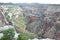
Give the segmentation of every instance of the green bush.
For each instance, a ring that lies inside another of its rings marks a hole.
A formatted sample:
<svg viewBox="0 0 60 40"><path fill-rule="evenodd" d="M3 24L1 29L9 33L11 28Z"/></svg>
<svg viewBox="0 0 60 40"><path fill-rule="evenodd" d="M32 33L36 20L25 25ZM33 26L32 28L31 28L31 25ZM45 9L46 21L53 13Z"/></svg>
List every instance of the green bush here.
<svg viewBox="0 0 60 40"><path fill-rule="evenodd" d="M7 29L9 30L5 30L1 33L3 33L3 36L0 40L13 40L14 38L14 36L15 34L13 29Z"/></svg>
<svg viewBox="0 0 60 40"><path fill-rule="evenodd" d="M6 13L4 14L9 24L9 25L13 25L11 21L10 16L9 17L8 13Z"/></svg>
<svg viewBox="0 0 60 40"><path fill-rule="evenodd" d="M22 34L18 35L18 36L17 40L28 40L29 38L29 36L25 34Z"/></svg>

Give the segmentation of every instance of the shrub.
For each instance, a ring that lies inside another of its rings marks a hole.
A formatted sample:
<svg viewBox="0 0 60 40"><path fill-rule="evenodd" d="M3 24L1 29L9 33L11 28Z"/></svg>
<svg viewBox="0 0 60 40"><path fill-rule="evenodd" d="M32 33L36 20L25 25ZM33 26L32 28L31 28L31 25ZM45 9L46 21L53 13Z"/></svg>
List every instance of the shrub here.
<svg viewBox="0 0 60 40"><path fill-rule="evenodd" d="M17 40L28 40L29 38L29 36L25 34L22 34L18 35L18 36Z"/></svg>
<svg viewBox="0 0 60 40"><path fill-rule="evenodd" d="M5 17L9 24L9 25L13 25L11 21L10 17L6 11L5 13Z"/></svg>
<svg viewBox="0 0 60 40"><path fill-rule="evenodd" d="M9 30L4 30L3 32L3 36L0 40L13 40L14 38L14 36L15 34L13 29L7 29Z"/></svg>

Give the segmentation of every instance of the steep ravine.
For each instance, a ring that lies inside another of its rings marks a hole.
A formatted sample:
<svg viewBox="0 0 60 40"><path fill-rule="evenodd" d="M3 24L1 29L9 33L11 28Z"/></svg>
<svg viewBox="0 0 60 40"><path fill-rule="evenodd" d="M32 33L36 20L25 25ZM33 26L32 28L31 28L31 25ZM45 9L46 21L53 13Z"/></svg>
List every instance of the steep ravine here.
<svg viewBox="0 0 60 40"><path fill-rule="evenodd" d="M31 5L31 4L19 5L19 6L17 5L16 7L15 5L12 6L12 5L5 5L1 7L4 9L4 13L6 13L8 15L8 17L6 16L8 20L7 20L9 23L12 23L13 25L16 28L16 30L18 33L25 33L25 34L28 34L30 36L34 38L55 38L56 36L55 35L58 34L60 30L60 6L55 6L55 5L52 6L52 5L42 5L42 4L38 4L36 5L36 4L33 4ZM3 17L3 20L4 22L2 22L5 25L6 25L5 22L7 21L5 19L6 19L5 16L4 17L1 15L1 17ZM8 17L10 17L8 18ZM1 20L2 21L2 19Z"/></svg>

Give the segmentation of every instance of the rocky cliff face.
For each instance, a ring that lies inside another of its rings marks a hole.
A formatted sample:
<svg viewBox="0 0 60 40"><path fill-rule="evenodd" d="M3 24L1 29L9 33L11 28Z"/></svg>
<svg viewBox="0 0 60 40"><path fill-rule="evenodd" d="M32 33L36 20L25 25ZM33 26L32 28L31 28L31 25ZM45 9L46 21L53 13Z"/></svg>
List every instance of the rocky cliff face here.
<svg viewBox="0 0 60 40"><path fill-rule="evenodd" d="M13 6L11 5L9 6L9 5L5 5L3 8L6 15L7 14L8 16L5 15L8 22L9 21L9 23L12 23L15 27L16 28L17 32L24 33L28 34L29 36L38 37L38 38L55 38L56 36L55 36L60 31L60 6L59 6L58 5L56 6L56 5L44 5L44 4L25 4L25 5L19 5L19 6L16 6L15 5ZM1 15L1 16L3 16ZM2 14L2 13L1 13ZM4 18L3 19L4 19Z"/></svg>
<svg viewBox="0 0 60 40"><path fill-rule="evenodd" d="M59 25L60 27L59 23L60 15L59 17L60 13L59 10L60 12L60 6L56 6L52 5L54 6L42 5L30 5L28 6L29 5L21 7L23 8L24 14L27 22L26 26L27 24L26 28L27 30L38 35L39 36L40 35L41 37L41 34L43 38L47 38L45 37L51 38L55 38L56 30L57 32L59 28L60 30ZM57 23L57 21L58 21L58 22Z"/></svg>
<svg viewBox="0 0 60 40"><path fill-rule="evenodd" d="M2 27L7 23L4 16L3 10L4 9L0 7L0 27Z"/></svg>

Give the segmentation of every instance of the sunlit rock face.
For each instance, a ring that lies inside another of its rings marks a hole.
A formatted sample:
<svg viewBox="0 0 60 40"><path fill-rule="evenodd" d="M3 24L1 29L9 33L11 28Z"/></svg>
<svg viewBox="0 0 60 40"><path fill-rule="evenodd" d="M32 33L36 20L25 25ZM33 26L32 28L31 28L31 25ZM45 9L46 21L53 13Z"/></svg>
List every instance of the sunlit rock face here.
<svg viewBox="0 0 60 40"><path fill-rule="evenodd" d="M0 38L3 37L3 33L0 33Z"/></svg>
<svg viewBox="0 0 60 40"><path fill-rule="evenodd" d="M6 22L3 14L4 14L3 11L3 10L0 6L0 27L3 27L4 26Z"/></svg>

